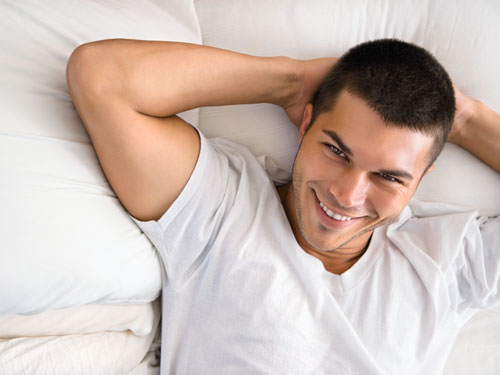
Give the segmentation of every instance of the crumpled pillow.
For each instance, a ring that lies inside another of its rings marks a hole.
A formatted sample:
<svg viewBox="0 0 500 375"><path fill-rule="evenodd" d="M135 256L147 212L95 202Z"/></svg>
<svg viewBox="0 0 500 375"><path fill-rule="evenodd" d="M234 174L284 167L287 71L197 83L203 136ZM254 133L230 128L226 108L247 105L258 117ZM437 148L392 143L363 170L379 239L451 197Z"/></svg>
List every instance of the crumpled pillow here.
<svg viewBox="0 0 500 375"><path fill-rule="evenodd" d="M0 303L0 314L32 314L46 310L86 304L136 304L152 302L159 295L161 287L162 267L153 246L127 214L111 189L101 169L87 133L74 107L66 84L65 69L70 54L80 44L91 41L112 38L167 40L201 43L201 36L194 6L191 1L159 0L126 1L118 0L96 1L62 0L5 0L0 3ZM196 125L197 110L182 115Z"/></svg>

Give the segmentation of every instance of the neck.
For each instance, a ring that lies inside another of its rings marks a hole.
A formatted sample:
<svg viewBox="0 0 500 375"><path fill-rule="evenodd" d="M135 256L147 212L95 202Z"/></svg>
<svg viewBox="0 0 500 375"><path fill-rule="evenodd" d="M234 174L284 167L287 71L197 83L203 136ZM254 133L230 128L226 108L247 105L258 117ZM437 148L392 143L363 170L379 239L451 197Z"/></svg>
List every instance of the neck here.
<svg viewBox="0 0 500 375"><path fill-rule="evenodd" d="M330 272L339 275L345 272L351 268L362 256L365 253L369 243L369 239L364 248L358 249L345 249L343 248L328 252L317 250L309 246L301 246L304 251L320 260L323 264L325 269Z"/></svg>
<svg viewBox="0 0 500 375"><path fill-rule="evenodd" d="M304 251L320 260L323 264L325 269L330 272L336 274L342 274L352 267L361 257L365 252L368 246L372 232L366 233L352 241L337 249L330 251L319 250L310 245L304 238L301 232L295 210L293 192L291 187L291 183L282 186L277 189L283 206L289 222L297 242Z"/></svg>

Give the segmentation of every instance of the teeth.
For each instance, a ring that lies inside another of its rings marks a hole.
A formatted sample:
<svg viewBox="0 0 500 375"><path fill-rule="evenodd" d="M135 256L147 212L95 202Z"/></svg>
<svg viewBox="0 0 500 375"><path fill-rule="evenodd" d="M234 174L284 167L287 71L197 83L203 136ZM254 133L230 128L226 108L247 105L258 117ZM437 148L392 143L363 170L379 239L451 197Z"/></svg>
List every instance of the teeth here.
<svg viewBox="0 0 500 375"><path fill-rule="evenodd" d="M320 201L320 206L328 216L338 221L347 221L351 220L351 217L343 216L333 212L333 211L329 209L321 202Z"/></svg>

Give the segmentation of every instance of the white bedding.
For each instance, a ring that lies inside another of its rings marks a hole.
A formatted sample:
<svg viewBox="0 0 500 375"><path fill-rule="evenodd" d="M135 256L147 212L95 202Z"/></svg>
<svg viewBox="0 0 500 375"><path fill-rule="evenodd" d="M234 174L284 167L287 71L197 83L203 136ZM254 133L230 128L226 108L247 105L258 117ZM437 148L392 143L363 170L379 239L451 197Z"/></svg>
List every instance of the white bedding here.
<svg viewBox="0 0 500 375"><path fill-rule="evenodd" d="M109 305L86 305L46 311L38 314L30 315L21 315L13 314L0 316L0 339L10 339L18 337L35 337L93 333L103 331L130 331L137 336L145 336L150 334L158 317L160 308L158 300L154 302L140 305L125 305L121 306Z"/></svg>
<svg viewBox="0 0 500 375"><path fill-rule="evenodd" d="M114 306L90 305L50 311L39 314L22 316L14 315L0 317L0 375L35 374L40 375L113 374L125 374L131 371L136 374L153 374L159 371L156 351L159 346L159 341L152 345L155 336L159 340L160 300L144 305Z"/></svg>
<svg viewBox="0 0 500 375"><path fill-rule="evenodd" d="M74 107L66 84L65 69L70 54L80 44L100 39L121 38L182 41L200 43L201 37L193 2L170 0L117 0L95 1L65 0L2 0L0 4L0 304L0 314L38 313L47 310L89 304L141 304L153 301L160 293L162 267L153 246L129 217L109 185L102 171L87 133ZM190 122L197 123L197 110L185 115Z"/></svg>
<svg viewBox="0 0 500 375"><path fill-rule="evenodd" d="M162 0L117 0L95 1L65 0L2 0L0 7L0 374L126 374L154 374L159 370L154 365L159 344L152 345L160 316L158 302L152 303L160 293L162 268L153 246L126 213L110 187L102 171L87 133L72 103L65 80L65 67L71 52L81 43L110 38L169 40L201 43L201 34L192 1ZM186 119L196 125L198 110L182 114Z"/></svg>

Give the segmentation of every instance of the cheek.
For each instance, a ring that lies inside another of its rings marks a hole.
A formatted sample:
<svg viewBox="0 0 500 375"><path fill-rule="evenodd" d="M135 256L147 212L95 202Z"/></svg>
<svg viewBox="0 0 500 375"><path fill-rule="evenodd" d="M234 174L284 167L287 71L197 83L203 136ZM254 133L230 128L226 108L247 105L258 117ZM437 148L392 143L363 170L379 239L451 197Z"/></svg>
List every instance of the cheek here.
<svg viewBox="0 0 500 375"><path fill-rule="evenodd" d="M372 196L370 200L372 204L377 212L379 217L390 217L398 215L406 206L411 198L411 194L402 190L384 191L374 191Z"/></svg>
<svg viewBox="0 0 500 375"><path fill-rule="evenodd" d="M320 181L331 180L335 174L335 168L332 168L332 163L325 157L321 151L317 150L310 151L310 150L304 148L303 152L299 153L295 162L294 168L302 175L303 182L307 183L309 181Z"/></svg>

